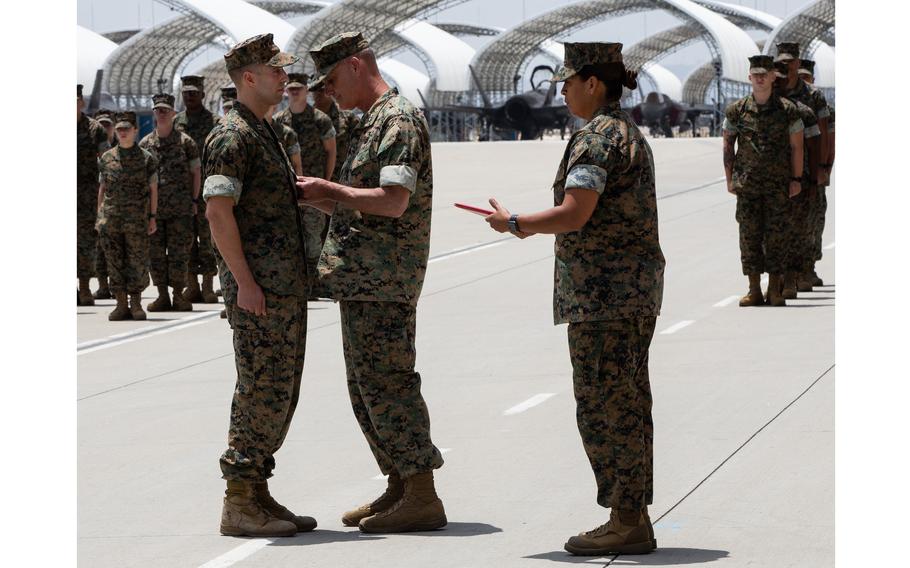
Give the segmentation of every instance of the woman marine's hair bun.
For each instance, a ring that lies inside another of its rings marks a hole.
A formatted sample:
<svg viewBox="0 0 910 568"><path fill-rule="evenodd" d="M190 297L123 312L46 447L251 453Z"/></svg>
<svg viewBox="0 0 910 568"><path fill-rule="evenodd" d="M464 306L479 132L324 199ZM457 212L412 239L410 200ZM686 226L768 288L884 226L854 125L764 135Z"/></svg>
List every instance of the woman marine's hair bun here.
<svg viewBox="0 0 910 568"><path fill-rule="evenodd" d="M633 91L638 85L637 80L638 72L632 70L626 69L624 78L623 79L623 86Z"/></svg>

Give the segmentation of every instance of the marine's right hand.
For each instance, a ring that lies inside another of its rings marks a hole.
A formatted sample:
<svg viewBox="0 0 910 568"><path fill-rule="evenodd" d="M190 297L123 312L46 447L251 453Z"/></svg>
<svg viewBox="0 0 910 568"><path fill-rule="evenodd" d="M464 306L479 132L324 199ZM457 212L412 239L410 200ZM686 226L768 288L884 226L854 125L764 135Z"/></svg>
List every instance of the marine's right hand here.
<svg viewBox="0 0 910 568"><path fill-rule="evenodd" d="M264 295L260 286L254 282L250 285L246 286L238 286L237 301L237 307L258 316L266 316L266 304Z"/></svg>

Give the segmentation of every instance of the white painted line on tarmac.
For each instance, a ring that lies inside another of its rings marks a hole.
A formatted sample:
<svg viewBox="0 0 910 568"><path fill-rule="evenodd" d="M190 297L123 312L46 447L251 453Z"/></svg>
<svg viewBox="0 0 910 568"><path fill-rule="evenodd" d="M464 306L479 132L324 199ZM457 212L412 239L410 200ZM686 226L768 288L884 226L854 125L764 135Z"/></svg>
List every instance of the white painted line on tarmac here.
<svg viewBox="0 0 910 568"><path fill-rule="evenodd" d="M207 311L159 325L148 326L128 332L114 335L102 339L88 341L77 344L77 356L114 347L149 337L165 334L205 323L210 319L219 316L219 311Z"/></svg>
<svg viewBox="0 0 910 568"><path fill-rule="evenodd" d="M679 322L660 332L661 335L666 335L673 334L691 325L696 322L693 320L684 320Z"/></svg>
<svg viewBox="0 0 910 568"><path fill-rule="evenodd" d="M275 539L268 538L264 539L253 539L214 559L200 566L199 568L226 568L244 560L261 549L273 543Z"/></svg>
<svg viewBox="0 0 910 568"><path fill-rule="evenodd" d="M739 296L730 296L714 304L713 307L717 308L721 308L726 307L738 301Z"/></svg>
<svg viewBox="0 0 910 568"><path fill-rule="evenodd" d="M455 250L435 256L429 259L428 264L431 264L440 261L445 260L495 247L510 241L513 237L509 237L488 243L475 245Z"/></svg>
<svg viewBox="0 0 910 568"><path fill-rule="evenodd" d="M509 416L521 413L542 403L554 396L557 393L539 393L524 401L502 412L504 416Z"/></svg>
<svg viewBox="0 0 910 568"><path fill-rule="evenodd" d="M373 480L382 481L382 480L386 480L388 476L381 474L376 476L372 477ZM439 450L441 454L445 454L451 451L451 448L439 448Z"/></svg>
<svg viewBox="0 0 910 568"><path fill-rule="evenodd" d="M824 247L824 250L830 250L834 248L835 248L835 242L831 242L831 243Z"/></svg>

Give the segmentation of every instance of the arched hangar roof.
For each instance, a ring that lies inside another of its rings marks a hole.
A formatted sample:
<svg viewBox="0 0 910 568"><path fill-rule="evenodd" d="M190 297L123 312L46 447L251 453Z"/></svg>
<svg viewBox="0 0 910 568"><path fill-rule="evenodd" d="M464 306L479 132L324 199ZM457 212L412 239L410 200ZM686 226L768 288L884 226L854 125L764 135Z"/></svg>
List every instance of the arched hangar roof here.
<svg viewBox="0 0 910 568"><path fill-rule="evenodd" d="M83 94L87 99L93 89L96 73L99 69L103 69L104 63L111 53L117 49L117 44L109 39L83 27L77 25L77 83L84 85Z"/></svg>
<svg viewBox="0 0 910 568"><path fill-rule="evenodd" d="M317 14L308 24L297 31L286 46L287 50L300 56L305 71L312 72L313 65L307 52L317 47L326 40L342 31L360 30L376 49L376 40L383 34L408 20L423 18L454 5L462 3L468 0L385 0L381 2L374 0L341 0Z"/></svg>
<svg viewBox="0 0 910 568"><path fill-rule="evenodd" d="M811 45L813 40L817 39L830 46L835 46L834 26L835 22L835 0L815 0L793 13L782 21L771 33L765 47L766 53L776 56L776 44L782 42L798 42L804 48ZM810 57L813 53L807 53Z"/></svg>
<svg viewBox="0 0 910 568"><path fill-rule="evenodd" d="M581 0L555 9L519 24L500 35L475 56L473 65L484 88L489 91L508 92L512 90L511 78L519 72L543 41L562 35L604 19L633 13L660 9L704 30L709 42L709 47L722 61L724 77L729 81L746 82L748 74L748 57L759 53L755 43L744 31L712 11L689 0Z"/></svg>
<svg viewBox="0 0 910 568"><path fill-rule="evenodd" d="M170 89L177 73L193 55L215 43L219 42L227 46L261 33L273 33L277 45L286 45L295 31L291 24L270 13L242 0L168 0L169 4L179 7L182 14L142 31L128 39L113 52L105 64L106 90L124 106L141 106L147 103L147 98L159 90L158 81L165 80L169 83L166 88Z"/></svg>

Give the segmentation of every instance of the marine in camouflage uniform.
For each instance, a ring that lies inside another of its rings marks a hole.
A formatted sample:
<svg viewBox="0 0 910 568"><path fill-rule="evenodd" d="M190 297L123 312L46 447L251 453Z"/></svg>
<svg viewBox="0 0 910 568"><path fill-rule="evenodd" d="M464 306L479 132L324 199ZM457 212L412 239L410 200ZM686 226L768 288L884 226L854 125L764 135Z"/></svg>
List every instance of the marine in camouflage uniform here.
<svg viewBox="0 0 910 568"><path fill-rule="evenodd" d="M741 299L740 306L761 305L760 276L762 272L769 272L768 303L777 306L787 305L781 294L781 277L786 268L787 260L791 193L795 184L798 192L801 188L803 154L798 155L798 165L792 165L791 139L798 134L801 141L804 127L796 105L786 99L769 92L767 102L759 104L754 93L739 99L726 108L724 126L725 167L728 178L728 189L737 195L736 219L739 225L741 260L743 273L749 277L749 293ZM762 55L750 57L750 76L755 81L767 81L767 88L772 87L774 73L772 57ZM731 151L735 142L736 148L735 154Z"/></svg>
<svg viewBox="0 0 910 568"><path fill-rule="evenodd" d="M353 111L340 109L334 100L325 94L324 86L320 85L317 89L312 90L315 106L319 110L326 114L331 120L336 133L336 158L335 166L331 181L338 181L343 166L350 148L353 134L359 123L360 119Z"/></svg>
<svg viewBox="0 0 910 568"><path fill-rule="evenodd" d="M788 257L783 286L782 296L786 299L795 299L798 291L811 291L811 284L807 290L798 285L798 276L811 271L814 264L812 253L812 245L817 201L816 196L818 181L813 172L817 172L818 168L820 133L816 116L812 109L798 100L788 99L796 105L804 126L804 139L802 192L790 200L790 234L787 238L788 244ZM788 71L786 62L778 61L775 65L776 76L775 87L780 95L779 89L785 85Z"/></svg>
<svg viewBox="0 0 910 568"><path fill-rule="evenodd" d="M272 115L276 107L272 106L268 110L265 118L272 127L281 142L281 144L292 164L294 170L297 175L302 175L302 166L300 154L301 151L297 136L293 129L282 123L275 122Z"/></svg>
<svg viewBox="0 0 910 568"><path fill-rule="evenodd" d="M292 105L274 116L274 121L289 127L296 132L300 148L302 176L329 179L337 163L336 142L336 132L330 118L322 112L306 102L308 75L301 73L290 73L287 88L290 97L293 92ZM323 236L327 221L327 215L320 210L310 207L304 207L302 211L304 231L308 252L307 265L310 278L316 280L316 268L323 243ZM297 110L294 106L301 98L305 105L303 109Z"/></svg>
<svg viewBox="0 0 910 568"><path fill-rule="evenodd" d="M205 202L197 199L197 210L194 222L194 234L188 266L186 298L192 302L217 303L218 299L214 292L212 280L217 271L210 229L205 213ZM181 91L186 110L177 113L173 128L190 136L200 151L204 146L206 138L218 121L218 117L201 105L204 98L204 77L190 75L181 77ZM201 273L204 284L200 290L198 277Z"/></svg>
<svg viewBox="0 0 910 568"><path fill-rule="evenodd" d="M319 295L340 301L342 339L350 398L356 419L382 472L389 476L386 493L374 502L347 513L341 518L346 526L358 526L364 532L401 532L439 528L446 524L445 510L434 489L433 470L443 466L443 458L431 439L429 412L420 391L422 377L415 370L416 309L428 263L433 181L429 133L423 113L382 80L367 41L358 33L347 32L329 39L318 49L310 52L319 74L311 88L324 84L330 96L335 88L333 73L348 57L359 57L366 77L361 84L350 77L337 89L344 89L349 100L375 100L365 113L340 175L341 185L311 177L298 184L305 199L327 199L335 202L327 238L318 265ZM376 193L383 194L385 206L401 212L399 217L374 202L373 209L361 201Z"/></svg>
<svg viewBox="0 0 910 568"><path fill-rule="evenodd" d="M496 212L486 220L499 232L508 230L521 237L537 233L556 234L553 307L555 324L567 324L579 434L596 479L598 505L612 509L609 523L569 539L564 548L573 554L646 553L657 547L646 508L653 502L653 443L652 398L648 371L649 349L662 302L665 261L659 242L654 163L650 145L619 103L623 87L635 88L636 82L623 63L621 43L565 43L565 64L552 80L567 82L563 92L574 115L590 108L589 122L571 136L553 182L554 208L534 214L511 214L492 199ZM605 86L605 97L586 93L587 80L592 77ZM586 220L574 208L591 212Z"/></svg>
<svg viewBox="0 0 910 568"><path fill-rule="evenodd" d="M236 87L230 86L220 88L222 112L225 114L230 111L233 106L234 101L237 99L237 91Z"/></svg>
<svg viewBox="0 0 910 568"><path fill-rule="evenodd" d="M108 316L112 321L127 319L126 296L129 295L129 314L134 320L145 319L145 313L141 306L141 293L148 286L149 237L156 229L157 188L158 164L157 158L130 139L128 146L122 139L119 145L104 153L100 160L100 205L98 209L96 226L98 230L101 244L104 249L110 273L110 287L117 300L117 308ZM136 116L132 111L116 114L115 125L117 129L136 129Z"/></svg>
<svg viewBox="0 0 910 568"><path fill-rule="evenodd" d="M83 306L94 305L94 300L89 285L94 271L95 253L97 245L97 236L94 228L97 212L98 184L98 157L109 148L106 131L102 125L82 112L86 104L82 95L83 86L77 84L77 277L79 281L79 289L77 293L77 305Z"/></svg>
<svg viewBox="0 0 910 568"><path fill-rule="evenodd" d="M99 282L99 287L93 295L94 299L112 299L108 279L109 275L103 249L98 243L95 250L95 275ZM108 143L111 147L115 146L117 140L114 129L113 118L114 112L108 109L99 109L94 113L93 117L104 127L107 134Z"/></svg>
<svg viewBox="0 0 910 568"><path fill-rule="evenodd" d="M238 87L238 98L209 136L203 152L204 198L219 253L219 272L228 320L232 329L237 377L231 410L227 450L220 456L220 467L227 484L220 533L235 536L292 536L295 532L312 530L317 525L314 519L295 515L271 498L267 482L276 466L274 456L286 437L298 401L305 351L307 325L307 290L304 243L299 209L297 204L296 175L278 137L263 116L255 115L250 107L265 108L281 101L277 91L286 75L260 71L265 66L281 68L299 61L297 57L279 51L270 33L242 41L224 56L228 71ZM269 86L274 83L274 101L243 82L251 71Z"/></svg>
<svg viewBox="0 0 910 568"><path fill-rule="evenodd" d="M829 160L829 118L830 112L824 94L803 79L809 70L800 73L799 68L805 66L799 58L800 44L793 42L784 42L777 44L778 53L777 60L788 64L788 84L781 89L781 94L791 100L802 102L815 113L820 132L817 170L809 172L810 177L818 180L818 185L808 198L812 202L810 214L816 220L821 213L822 217L827 206L824 187L828 182L827 177L830 173ZM815 270L814 258L808 268L799 274L799 282L798 286L800 291L811 291L815 280L822 284ZM814 64L812 64L812 72L814 72Z"/></svg>
<svg viewBox="0 0 910 568"><path fill-rule="evenodd" d="M159 291L159 297L148 306L149 311L193 311L192 303L183 296L190 252L194 240L193 227L194 202L198 202L200 187L200 157L196 145L190 136L173 128L174 112L174 96L169 94L160 94L153 97L157 128L142 139L140 146L158 159L158 194L157 231L150 238L150 269L152 281ZM168 287L172 287L173 303L168 296Z"/></svg>

